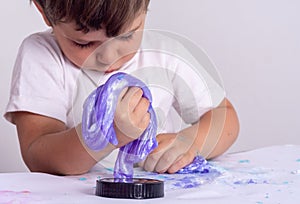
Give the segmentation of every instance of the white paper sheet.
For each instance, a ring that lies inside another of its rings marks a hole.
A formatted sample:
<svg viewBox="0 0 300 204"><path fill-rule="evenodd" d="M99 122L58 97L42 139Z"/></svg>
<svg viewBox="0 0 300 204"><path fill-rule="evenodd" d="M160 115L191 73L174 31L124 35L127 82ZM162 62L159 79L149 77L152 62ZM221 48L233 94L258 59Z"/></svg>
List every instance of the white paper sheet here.
<svg viewBox="0 0 300 204"><path fill-rule="evenodd" d="M212 174L211 180L199 175L155 174L137 169L135 171L135 176L140 177L157 178L165 181L165 197L157 199L140 200L136 202L151 203L198 203L202 202L207 204L212 203L252 203L256 204L275 203L300 203L300 146L290 145L278 146L268 147L251 151L232 154L226 154L210 162L220 173L218 176ZM84 175L63 177L40 173L4 173L0 174L0 204L7 203L5 204L50 203L99 203L103 202L116 203L132 203L134 200L102 198L94 195L95 192L96 180L100 178L112 176L112 169L107 169L98 165L89 173ZM184 182L189 181L182 176L189 176L192 178L203 182L198 185L188 185L183 188L175 184L179 182Z"/></svg>

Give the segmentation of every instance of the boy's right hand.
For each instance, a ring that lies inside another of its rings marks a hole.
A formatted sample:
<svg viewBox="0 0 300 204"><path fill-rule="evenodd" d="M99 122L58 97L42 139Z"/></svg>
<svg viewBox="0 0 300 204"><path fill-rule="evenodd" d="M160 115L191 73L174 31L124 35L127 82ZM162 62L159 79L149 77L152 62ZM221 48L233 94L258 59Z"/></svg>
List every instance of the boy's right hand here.
<svg viewBox="0 0 300 204"><path fill-rule="evenodd" d="M150 121L150 115L148 111L150 103L147 98L143 97L143 92L141 88L135 87L127 87L129 88L124 88L119 96L117 105L114 117L114 126L116 134L118 141L117 147L121 147L134 140L140 137L141 135L148 126Z"/></svg>

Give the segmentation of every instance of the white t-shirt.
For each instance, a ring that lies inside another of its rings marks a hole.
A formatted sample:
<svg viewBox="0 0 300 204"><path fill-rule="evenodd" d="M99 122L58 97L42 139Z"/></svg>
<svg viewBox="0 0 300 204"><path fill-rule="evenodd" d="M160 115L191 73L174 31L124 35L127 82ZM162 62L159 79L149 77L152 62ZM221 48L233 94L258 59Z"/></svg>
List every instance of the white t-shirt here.
<svg viewBox="0 0 300 204"><path fill-rule="evenodd" d="M142 80L149 88L152 94L152 105L156 113L158 121L158 133L169 132L177 132L187 124L195 123L206 112L216 106L223 100L225 95L224 91L221 87L205 70L182 45L174 40L157 33L149 31L144 33L143 41L140 49L130 61L123 65L119 71L131 74ZM57 119L65 123L68 128L73 127L81 122L83 102L89 94L116 72L106 73L82 69L79 69L66 58L61 51L51 30L31 35L24 40L20 48L15 64L12 79L10 98L4 115L7 120L11 121L11 112L20 111L26 111L46 116Z"/></svg>

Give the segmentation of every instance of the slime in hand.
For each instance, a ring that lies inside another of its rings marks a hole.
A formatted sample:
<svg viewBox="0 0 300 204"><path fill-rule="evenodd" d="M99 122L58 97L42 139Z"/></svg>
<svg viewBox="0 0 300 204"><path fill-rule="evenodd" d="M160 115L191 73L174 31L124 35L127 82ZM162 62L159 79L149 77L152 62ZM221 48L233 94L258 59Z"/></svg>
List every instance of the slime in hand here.
<svg viewBox="0 0 300 204"><path fill-rule="evenodd" d="M138 79L130 75L123 73L118 73L111 76L104 85L100 86L94 91L89 96L84 103L82 121L82 133L84 141L90 149L98 151L106 147L109 142L116 146L118 143L115 131L113 127L114 114L118 100L118 97L124 88L133 86L140 87L143 91L143 96L149 100L150 104L149 108L150 120L149 125L139 138L120 148L114 169L114 178L133 178L133 164L142 161L153 149L157 147L156 135L157 127L157 123L156 116L151 104L152 98L150 91L144 83Z"/></svg>
<svg viewBox="0 0 300 204"><path fill-rule="evenodd" d="M120 148L114 169L114 177L120 179L133 178L133 169L134 163L137 163L145 159L148 154L157 147L156 135L157 127L157 121L156 116L151 104L152 98L150 91L144 83L138 79L130 75L123 73L118 73L111 76L104 85L99 86L96 90L91 93L84 103L82 121L82 133L85 144L91 149L97 151L104 149L109 142L116 146L118 143L115 131L113 125L114 115L119 95L124 88L133 86L140 87L143 91L143 96L147 98L150 102L149 110L150 116L150 121L148 126L139 138ZM185 174L188 173L209 173L210 167L202 156L197 156L192 163L181 169L177 173Z"/></svg>

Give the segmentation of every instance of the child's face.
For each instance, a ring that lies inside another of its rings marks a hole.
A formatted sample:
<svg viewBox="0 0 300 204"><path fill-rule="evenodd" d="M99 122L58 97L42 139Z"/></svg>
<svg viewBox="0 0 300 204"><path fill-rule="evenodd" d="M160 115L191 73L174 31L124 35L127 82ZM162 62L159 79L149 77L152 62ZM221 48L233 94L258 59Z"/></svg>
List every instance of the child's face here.
<svg viewBox="0 0 300 204"><path fill-rule="evenodd" d="M130 28L128 28L124 34L114 38L108 38L104 29L93 31L86 33L76 30L76 23L59 23L53 26L53 32L64 55L74 64L80 68L84 68L108 72L118 70L121 66L132 58L140 46L142 35L141 29L143 31L145 20L145 14L142 14L135 19Z"/></svg>

